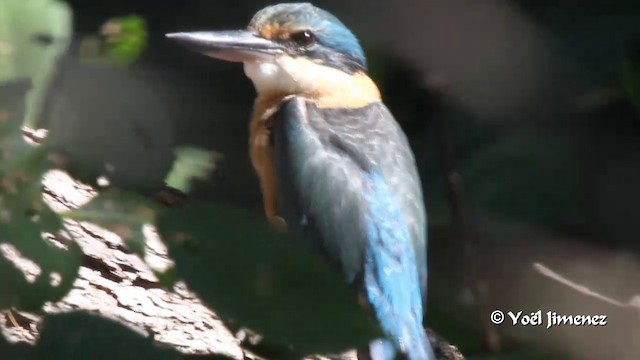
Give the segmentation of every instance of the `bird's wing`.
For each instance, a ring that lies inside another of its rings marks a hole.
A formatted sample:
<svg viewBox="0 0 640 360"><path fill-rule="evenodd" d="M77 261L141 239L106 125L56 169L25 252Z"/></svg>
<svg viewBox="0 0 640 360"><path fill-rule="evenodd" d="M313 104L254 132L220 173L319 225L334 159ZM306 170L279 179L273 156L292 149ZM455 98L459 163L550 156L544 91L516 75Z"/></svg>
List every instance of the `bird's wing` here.
<svg viewBox="0 0 640 360"><path fill-rule="evenodd" d="M301 228L311 233L315 244L340 266L349 283L362 274L367 246L371 239L371 222L375 220L379 225L388 224L407 232L416 258L421 294L425 297L427 271L426 256L426 218L420 182L417 172L414 158L404 134L384 104L378 102L360 109L320 109L312 102L300 97L293 97L282 104L275 116L273 135L277 180L279 211L290 227ZM372 200L381 199L384 192L391 209L375 212L376 204L372 204Z"/></svg>
<svg viewBox="0 0 640 360"><path fill-rule="evenodd" d="M313 244L326 253L328 258L341 268L349 283L357 279L383 330L394 343L389 349L398 348L413 360L434 358L422 327L424 283L426 279L425 226L426 219L415 162L404 135L391 115L382 103L376 103L360 109L319 109L314 103L297 96L284 102L275 116L273 135L275 162L278 211L290 227L302 229L311 234Z"/></svg>

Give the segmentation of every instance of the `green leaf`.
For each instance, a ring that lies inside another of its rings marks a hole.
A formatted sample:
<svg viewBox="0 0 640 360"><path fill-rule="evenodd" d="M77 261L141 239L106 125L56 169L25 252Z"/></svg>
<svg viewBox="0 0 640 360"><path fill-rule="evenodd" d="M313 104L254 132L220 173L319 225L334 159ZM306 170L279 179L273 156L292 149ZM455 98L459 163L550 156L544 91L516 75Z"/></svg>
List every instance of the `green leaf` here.
<svg viewBox="0 0 640 360"><path fill-rule="evenodd" d="M188 147L180 147L175 149L176 158L172 169L165 179L166 185L172 188L177 189L185 193L190 193L193 179L205 179L215 168L216 162L223 157L215 152L187 146Z"/></svg>
<svg viewBox="0 0 640 360"><path fill-rule="evenodd" d="M15 259L12 261L4 256L0 256L0 302L0 308L14 307L31 310L38 310L46 301L58 301L69 291L76 277L81 261L81 252L76 243L70 242L65 250L56 246L43 238L43 233L58 234L62 227L62 220L43 201L41 191L41 180L43 175L50 167L46 146L32 147L25 142L19 129L0 133L0 155L2 159L0 163L0 242L10 244L17 253L14 257L32 261L41 272L31 283L16 266Z"/></svg>
<svg viewBox="0 0 640 360"><path fill-rule="evenodd" d="M336 353L350 348L363 346L373 339L382 335L372 317L358 305L356 292L347 286L343 278L318 256L313 255L303 244L302 240L272 232L264 220L237 209L217 206L198 204L170 210L158 218L158 229L168 248L170 256L176 263L176 271L202 299L214 308L222 318L240 326L246 326L263 334L266 340L291 345L301 353Z"/></svg>
<svg viewBox="0 0 640 360"><path fill-rule="evenodd" d="M101 26L98 36L88 36L83 39L80 44L80 60L85 63L95 64L105 66L122 66L126 67L134 62L141 56L147 45L148 34L146 22L143 18L134 14L125 16L111 18Z"/></svg>
<svg viewBox="0 0 640 360"><path fill-rule="evenodd" d="M128 64L133 62L138 59L146 47L147 43L147 33L146 22L142 17L135 15L130 15L111 19L102 28L103 35L107 36L107 40L106 55L110 58L122 64Z"/></svg>
<svg viewBox="0 0 640 360"><path fill-rule="evenodd" d="M29 282L22 273L16 269L15 265L3 256L0 256L0 286L3 290L0 294L0 308L7 308L14 307L27 310L38 310L47 301L58 301L68 293L74 282L81 263L82 255L81 250L75 242L71 241L66 244L67 249L59 248L43 238L42 232L57 233L63 226L57 214L43 204L44 207L36 216L17 212L15 207L10 222L0 224L0 239L4 242L8 241L19 253L20 257L30 260L39 267L40 273L33 282Z"/></svg>
<svg viewBox="0 0 640 360"><path fill-rule="evenodd" d="M142 229L144 224L153 224L159 211L162 211L161 207L151 200L136 194L125 192L118 190L109 190L99 195L83 207L64 213L62 216L79 221L87 221L103 227L121 237L130 249L141 257L144 257L145 247L145 239Z"/></svg>
<svg viewBox="0 0 640 360"><path fill-rule="evenodd" d="M114 359L125 360L144 360L149 359L156 360L173 359L177 360L182 358L179 353L170 349L165 349L155 346L151 340L115 321L81 312L47 316L44 321L40 339L37 344L35 359L58 359L62 360L75 359L110 360Z"/></svg>
<svg viewBox="0 0 640 360"><path fill-rule="evenodd" d="M15 0L1 0L0 5L0 68L0 81L28 78L33 80L33 89L29 94L27 100L27 109L23 125L34 128L41 115L47 92L49 87L60 56L65 53L72 39L72 10L65 2L54 0L35 0L31 1ZM21 124L23 119L19 119Z"/></svg>

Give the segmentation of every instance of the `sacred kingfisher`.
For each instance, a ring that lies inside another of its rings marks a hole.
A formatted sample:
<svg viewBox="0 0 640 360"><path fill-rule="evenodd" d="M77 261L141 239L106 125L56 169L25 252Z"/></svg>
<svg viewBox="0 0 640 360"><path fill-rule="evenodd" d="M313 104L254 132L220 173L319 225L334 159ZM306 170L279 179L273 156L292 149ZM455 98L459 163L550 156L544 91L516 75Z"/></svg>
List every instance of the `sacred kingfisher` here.
<svg viewBox="0 0 640 360"><path fill-rule="evenodd" d="M427 280L426 237L426 214L420 181L414 157L405 135L383 102L378 88L368 75L366 58L358 40L350 30L331 14L308 3L287 3L266 7L258 12L245 30L170 33L166 36L211 57L244 64L244 71L254 84L257 94L250 122L250 157L260 182L265 213L269 220L281 228L305 233L321 253L342 272L347 282L357 287L370 306L386 337L371 342L368 355L375 360L391 360L399 351L412 360L435 360L431 346L422 326Z"/></svg>

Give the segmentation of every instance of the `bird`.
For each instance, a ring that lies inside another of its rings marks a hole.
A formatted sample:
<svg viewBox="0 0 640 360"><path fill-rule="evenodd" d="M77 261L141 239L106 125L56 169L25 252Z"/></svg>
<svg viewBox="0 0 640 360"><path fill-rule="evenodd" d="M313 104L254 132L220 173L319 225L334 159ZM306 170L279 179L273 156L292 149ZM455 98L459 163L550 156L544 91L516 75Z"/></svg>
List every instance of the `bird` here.
<svg viewBox="0 0 640 360"><path fill-rule="evenodd" d="M412 360L435 360L433 350L422 325L427 286L427 217L417 165L406 135L382 100L380 91L367 72L367 59L357 37L334 15L309 3L283 3L265 7L256 13L246 28L239 30L176 32L165 35L190 49L220 60L243 63L244 73L252 82L257 93L249 124L249 155L261 187L265 215L278 229L305 234L312 244L336 270L341 272L346 282L356 287L380 326L385 337L372 340L362 356L377 360L392 360L400 353Z"/></svg>

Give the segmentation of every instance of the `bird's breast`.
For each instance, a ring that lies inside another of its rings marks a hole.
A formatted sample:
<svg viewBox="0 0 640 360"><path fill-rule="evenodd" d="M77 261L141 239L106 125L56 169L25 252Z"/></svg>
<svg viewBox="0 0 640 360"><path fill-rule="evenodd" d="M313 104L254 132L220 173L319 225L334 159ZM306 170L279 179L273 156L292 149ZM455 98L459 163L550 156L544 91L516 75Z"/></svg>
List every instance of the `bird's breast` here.
<svg viewBox="0 0 640 360"><path fill-rule="evenodd" d="M275 165L271 135L273 115L278 109L279 105L286 96L279 94L272 94L268 96L263 95L258 97L255 102L254 107L249 126L249 153L251 161L260 183L261 190L263 197L263 204L266 217L271 223L281 226L281 222L277 216L276 181Z"/></svg>
<svg viewBox="0 0 640 360"><path fill-rule="evenodd" d="M348 124L340 124L342 119L350 123L358 121L360 110L365 113L370 104L381 102L376 85L365 75L353 75L341 83L333 83L333 85L344 85L344 88L334 91L319 92L317 96L302 94L291 94L286 91L280 91L276 89L260 92L255 102L250 122L249 136L250 158L255 171L259 179L263 200L264 211L269 221L282 228L282 221L278 216L277 177L272 138L273 123L277 117L275 115L283 103L290 98L295 97L301 98L305 102L312 103L317 110L328 111L327 116L332 117L320 125L327 126L331 123L340 127L345 126L349 128L353 126ZM362 126L366 127L370 125L366 117L362 117ZM305 117L301 117L294 121L305 121ZM326 82L316 86L330 86ZM340 145L350 145L342 143ZM343 150L348 150L347 146Z"/></svg>

